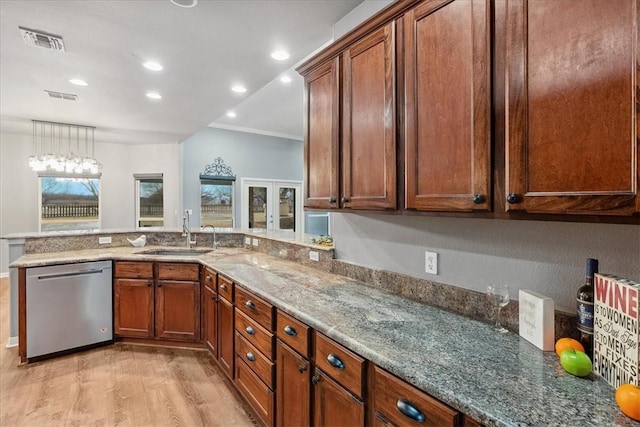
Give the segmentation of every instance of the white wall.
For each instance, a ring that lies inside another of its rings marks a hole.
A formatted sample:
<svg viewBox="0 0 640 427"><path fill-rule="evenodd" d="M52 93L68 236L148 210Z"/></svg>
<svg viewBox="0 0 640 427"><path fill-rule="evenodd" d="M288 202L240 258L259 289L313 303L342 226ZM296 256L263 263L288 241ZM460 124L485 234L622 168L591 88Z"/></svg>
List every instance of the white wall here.
<svg viewBox="0 0 640 427"><path fill-rule="evenodd" d="M514 290L512 298L517 299L517 289L530 289L553 298L557 308L569 312L575 311L575 295L578 287L584 282L586 258L591 257L599 259L601 272L615 274L640 282L640 225L628 225L460 218L444 218L374 214L343 214L333 213L332 218L332 231L335 242L337 258L358 264L397 272L442 283L484 292L488 283L506 283ZM425 250L438 252L438 276L425 273Z"/></svg>
<svg viewBox="0 0 640 427"><path fill-rule="evenodd" d="M100 143L96 142L95 156L103 165L101 183L102 215L102 229L131 229L135 227L134 173L163 173L165 188L165 227L173 229L178 227L177 214L181 197L181 165L180 148L178 144L129 145ZM0 134L0 236L15 233L38 231L38 189L37 174L30 169L27 164L28 157L32 154L32 135ZM7 242L2 239L0 249L0 273L8 273L8 253Z"/></svg>
<svg viewBox="0 0 640 427"><path fill-rule="evenodd" d="M366 0L334 24L333 38L336 40L379 11L394 1L395 0Z"/></svg>

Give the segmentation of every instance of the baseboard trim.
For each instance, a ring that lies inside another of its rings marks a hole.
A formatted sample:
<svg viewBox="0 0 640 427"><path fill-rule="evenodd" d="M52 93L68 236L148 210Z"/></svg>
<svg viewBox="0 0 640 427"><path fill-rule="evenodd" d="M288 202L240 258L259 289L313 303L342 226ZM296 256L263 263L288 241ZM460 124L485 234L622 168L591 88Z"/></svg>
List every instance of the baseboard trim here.
<svg viewBox="0 0 640 427"><path fill-rule="evenodd" d="M10 336L6 345L6 348L10 348L17 347L18 345L18 336L12 336L11 338Z"/></svg>

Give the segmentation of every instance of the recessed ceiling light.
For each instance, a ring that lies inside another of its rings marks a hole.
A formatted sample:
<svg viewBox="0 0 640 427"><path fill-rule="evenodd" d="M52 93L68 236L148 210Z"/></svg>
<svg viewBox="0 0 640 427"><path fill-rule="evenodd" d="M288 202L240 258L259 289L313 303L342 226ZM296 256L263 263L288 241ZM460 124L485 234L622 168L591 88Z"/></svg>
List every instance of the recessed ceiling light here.
<svg viewBox="0 0 640 427"><path fill-rule="evenodd" d="M143 66L148 69L154 71L159 71L163 69L163 66L160 64L156 62L152 61L148 61L144 63L143 62Z"/></svg>
<svg viewBox="0 0 640 427"><path fill-rule="evenodd" d="M244 86L240 85L235 85L231 87L231 90L238 93L245 93L247 90Z"/></svg>
<svg viewBox="0 0 640 427"><path fill-rule="evenodd" d="M291 76L285 75L281 77L280 80L283 83L290 83L292 80Z"/></svg>
<svg viewBox="0 0 640 427"><path fill-rule="evenodd" d="M228 111L226 114L226 116L230 118L234 118L236 117L236 113L232 111Z"/></svg>
<svg viewBox="0 0 640 427"><path fill-rule="evenodd" d="M271 53L271 57L276 60L281 61L287 60L290 56L289 53L283 50L276 50Z"/></svg>
<svg viewBox="0 0 640 427"><path fill-rule="evenodd" d="M159 93L155 92L149 92L145 95L149 98L154 99L161 99L162 97Z"/></svg>
<svg viewBox="0 0 640 427"><path fill-rule="evenodd" d="M187 8L191 8L197 5L198 1L199 0L170 0L172 4L182 7Z"/></svg>
<svg viewBox="0 0 640 427"><path fill-rule="evenodd" d="M88 83L85 81L80 79L72 78L74 79L70 79L69 82L75 85L82 86L88 86Z"/></svg>

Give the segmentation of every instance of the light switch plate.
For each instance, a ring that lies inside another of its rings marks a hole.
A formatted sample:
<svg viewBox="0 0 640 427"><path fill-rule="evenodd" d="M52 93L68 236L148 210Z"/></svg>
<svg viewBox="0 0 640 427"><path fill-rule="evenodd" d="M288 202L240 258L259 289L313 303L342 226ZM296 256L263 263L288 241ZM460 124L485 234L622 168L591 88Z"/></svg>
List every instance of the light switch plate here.
<svg viewBox="0 0 640 427"><path fill-rule="evenodd" d="M437 275L438 273L438 253L434 252L425 251L425 272L431 274Z"/></svg>
<svg viewBox="0 0 640 427"><path fill-rule="evenodd" d="M316 251L309 251L309 259L313 261L319 261L319 253Z"/></svg>
<svg viewBox="0 0 640 427"><path fill-rule="evenodd" d="M112 239L111 236L105 236L103 237L99 237L99 244L110 244L112 243Z"/></svg>
<svg viewBox="0 0 640 427"><path fill-rule="evenodd" d="M259 245L259 239L254 238L252 241L253 246L258 247Z"/></svg>

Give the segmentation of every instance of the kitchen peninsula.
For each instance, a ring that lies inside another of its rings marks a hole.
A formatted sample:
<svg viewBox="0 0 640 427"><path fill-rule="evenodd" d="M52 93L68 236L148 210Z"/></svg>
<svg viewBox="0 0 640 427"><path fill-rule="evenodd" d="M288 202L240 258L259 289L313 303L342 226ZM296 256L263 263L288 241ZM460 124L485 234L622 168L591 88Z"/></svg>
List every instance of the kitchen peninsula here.
<svg viewBox="0 0 640 427"><path fill-rule="evenodd" d="M368 426L382 419L377 417L378 393L374 386L374 372L387 372L431 396L432 400L449 411L453 425L481 423L490 426L529 425L604 425L639 426L618 410L610 385L592 375L586 378L573 377L564 371L553 353L543 353L515 333L501 334L494 332L490 325L410 300L355 280L310 266L308 251L320 251L325 269L331 261L324 258L332 253L317 246L274 240L260 236L239 233L233 239L241 243L235 247L224 247L196 256L159 256L141 253L151 248L116 247L27 254L14 261L10 267L18 269L47 265L110 259L116 262L162 262L199 264L203 271L212 272L234 284L236 317L245 303L237 299L240 293L250 295L253 301L262 301L278 313L278 342L281 334L280 315L288 316L309 327L309 334L314 336L317 350L319 340L327 340L362 359L364 374L360 380L362 402ZM245 237L259 239L259 246L241 247ZM272 424L275 418L270 413L264 423ZM307 260L303 262L290 261L296 257ZM316 360L316 373L320 363Z"/></svg>

